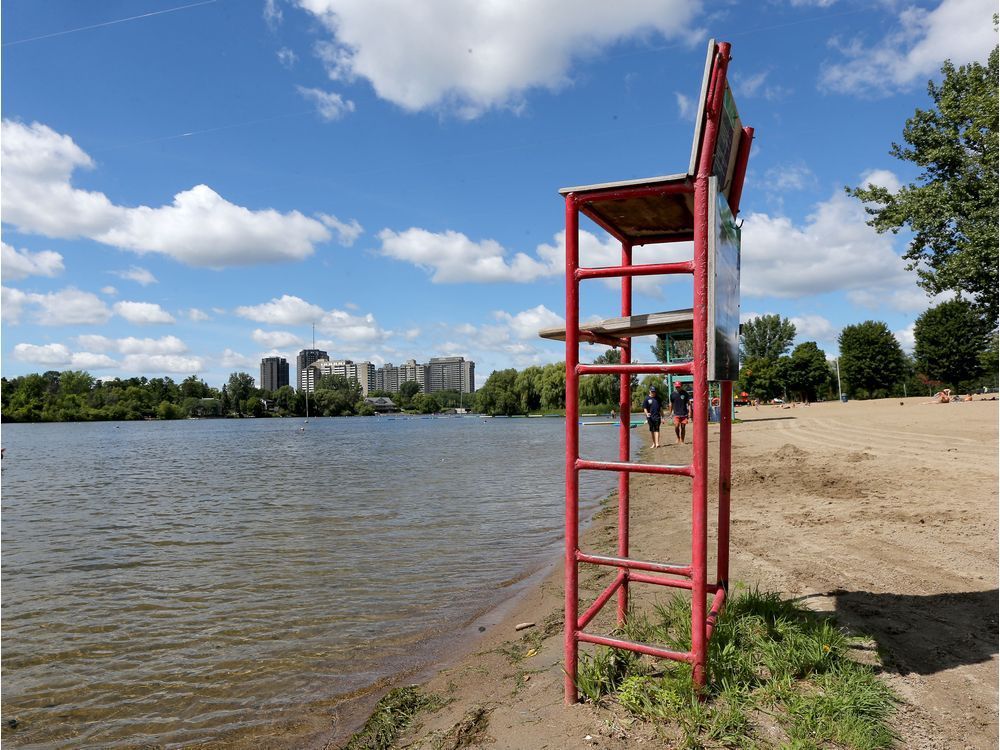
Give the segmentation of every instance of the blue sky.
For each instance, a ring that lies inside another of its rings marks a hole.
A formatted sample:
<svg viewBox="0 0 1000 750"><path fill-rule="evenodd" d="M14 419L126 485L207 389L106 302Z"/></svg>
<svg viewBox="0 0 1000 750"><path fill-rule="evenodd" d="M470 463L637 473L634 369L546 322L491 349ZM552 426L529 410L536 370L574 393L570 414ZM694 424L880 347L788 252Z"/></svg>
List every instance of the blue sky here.
<svg viewBox="0 0 1000 750"><path fill-rule="evenodd" d="M900 259L907 237L875 234L844 185L908 183L917 172L887 155L944 61L983 61L996 41L989 0L931 1L791 0L701 3L682 0L475 2L464 0L104 0L5 0L2 33L2 374L7 377L53 369L85 369L99 377L197 375L217 387L235 370L257 375L261 356L293 356L312 339L335 358L394 362L457 354L476 360L479 383L493 370L562 360L562 345L538 340L536 329L561 323L564 309L561 187L685 172L707 38L733 42L730 78L743 121L757 131L743 201L742 316L776 312L796 322L799 341L814 340L832 356L841 327L868 319L884 320L908 350L915 318L931 303ZM689 289L682 282L644 279L637 285L636 312L689 307ZM583 316L617 315L617 292L599 280L585 286ZM592 224L583 235L584 260L602 266L618 250ZM637 260L673 259L690 248L659 246L637 251Z"/></svg>

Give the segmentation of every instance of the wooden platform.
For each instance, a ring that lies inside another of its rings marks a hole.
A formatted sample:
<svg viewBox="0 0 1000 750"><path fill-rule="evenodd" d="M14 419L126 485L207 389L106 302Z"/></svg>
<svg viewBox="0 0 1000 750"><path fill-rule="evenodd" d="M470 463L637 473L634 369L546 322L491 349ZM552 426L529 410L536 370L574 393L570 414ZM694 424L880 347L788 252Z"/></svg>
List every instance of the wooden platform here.
<svg viewBox="0 0 1000 750"><path fill-rule="evenodd" d="M655 242L666 242L690 239L694 225L692 192L654 195L622 195L621 191L637 188L651 188L690 185L691 180L688 174L676 174L633 180L563 188L559 192L564 196L571 193L581 199L580 210L618 238L639 245Z"/></svg>
<svg viewBox="0 0 1000 750"><path fill-rule="evenodd" d="M623 340L635 337L668 333L679 333L693 330L693 309L680 310L651 313L607 319L602 321L581 325L580 330L580 340L618 346ZM538 336L547 339L564 341L566 336L566 328L541 329Z"/></svg>

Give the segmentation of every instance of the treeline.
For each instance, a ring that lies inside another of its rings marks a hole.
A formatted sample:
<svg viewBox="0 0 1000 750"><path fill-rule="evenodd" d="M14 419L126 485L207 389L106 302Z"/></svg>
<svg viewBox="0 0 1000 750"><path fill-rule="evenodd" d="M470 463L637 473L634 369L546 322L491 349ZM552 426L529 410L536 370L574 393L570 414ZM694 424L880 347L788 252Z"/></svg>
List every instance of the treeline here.
<svg viewBox="0 0 1000 750"><path fill-rule="evenodd" d="M309 397L287 385L272 392L256 388L254 378L245 372L232 373L221 389L212 388L196 376L191 376L178 383L168 377L100 380L83 371L49 371L42 374L31 374L10 379L0 378L0 416L4 422L44 422L245 417L288 417L374 415L375 409L363 399L360 384L336 374L322 377ZM369 395L389 397L404 410L422 413L432 413L462 405L469 406L469 396L450 391L432 394L420 394L417 382L402 383L400 393L376 392Z"/></svg>

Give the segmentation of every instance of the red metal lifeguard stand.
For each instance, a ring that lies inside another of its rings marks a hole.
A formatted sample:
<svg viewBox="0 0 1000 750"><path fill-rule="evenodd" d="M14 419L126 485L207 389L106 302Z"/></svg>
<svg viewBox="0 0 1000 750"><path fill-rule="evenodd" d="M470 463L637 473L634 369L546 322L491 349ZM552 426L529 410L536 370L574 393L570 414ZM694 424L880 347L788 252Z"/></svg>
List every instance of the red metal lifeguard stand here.
<svg viewBox="0 0 1000 750"><path fill-rule="evenodd" d="M708 381L721 383L721 404L732 403L732 381L738 378L739 281L739 231L733 218L737 213L753 135L752 128L742 126L726 79L731 45L709 41L689 170L682 174L563 189L566 223L566 330L540 332L547 338L566 338L565 700L575 703L579 643L598 644L691 663L696 684L705 685L708 643L727 594L729 571L729 522L731 455L731 409L720 409L720 432L717 570L715 584L707 580ZM693 457L689 466L630 463L631 376L635 374L691 375L696 418L692 423ZM635 472L691 477L692 483L691 563L685 564L644 561L629 558L629 475ZM683 652L584 631L600 610L617 594L617 621L622 624L626 618L630 582L691 589L692 642L690 651ZM619 461L615 462L584 460L579 455L579 377L588 374L620 375ZM594 555L579 548L579 473L593 470L619 473L617 556ZM693 275L693 308L664 313L632 314L632 277L665 274ZM638 336L692 330L694 360L683 363L632 364L631 338ZM621 278L621 317L581 327L579 309L580 283L586 279ZM621 264L609 267L581 268L579 264L579 217L581 212L621 242ZM632 259L633 246L693 240L694 250L691 261L634 265ZM616 578L581 615L577 573L581 563L617 568ZM619 365L581 364L578 357L581 340L620 348Z"/></svg>

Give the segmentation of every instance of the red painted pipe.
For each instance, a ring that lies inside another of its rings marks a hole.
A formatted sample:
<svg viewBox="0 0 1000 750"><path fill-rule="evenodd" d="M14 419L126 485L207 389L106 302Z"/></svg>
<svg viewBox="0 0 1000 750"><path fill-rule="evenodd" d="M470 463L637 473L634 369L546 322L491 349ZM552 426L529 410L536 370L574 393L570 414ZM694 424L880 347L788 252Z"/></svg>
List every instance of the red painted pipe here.
<svg viewBox="0 0 1000 750"><path fill-rule="evenodd" d="M610 556L590 554L578 551L575 556L578 562L654 572L690 577L692 567L678 564L662 563L628 559Z"/></svg>
<svg viewBox="0 0 1000 750"><path fill-rule="evenodd" d="M731 479L732 404L733 385L731 381L722 381L720 392L720 418L719 479L717 576L717 582L724 588L728 588L729 575Z"/></svg>
<svg viewBox="0 0 1000 750"><path fill-rule="evenodd" d="M575 273L579 263L579 223L574 195L566 195L566 344L565 348L566 372L565 482L566 486L565 511L565 525L566 531L564 565L564 656L565 666L564 695L566 703L575 703L577 699L576 681L578 649L575 626L578 612L578 571L576 557L579 542L578 493L578 473L575 462L579 454L579 377L577 369L579 354L579 291Z"/></svg>
<svg viewBox="0 0 1000 750"><path fill-rule="evenodd" d="M669 374L691 374L693 370L692 363L672 364L644 363L642 364L618 365L610 364L606 365L584 364L577 364L575 368L577 374Z"/></svg>
<svg viewBox="0 0 1000 750"><path fill-rule="evenodd" d="M604 606L617 590L620 593L622 586L627 583L627 572L624 570L619 570L615 580L608 586L588 609L578 619L576 626L577 630L582 630Z"/></svg>
<svg viewBox="0 0 1000 750"><path fill-rule="evenodd" d="M619 462L628 464L630 457L631 431L631 377L623 372L619 377ZM629 554L630 513L630 473L626 470L620 470L618 477L618 543L617 552L619 557L627 558ZM623 579L623 585L619 588L616 606L616 619L620 626L624 624L627 616L629 593L629 569L620 569L619 574ZM632 277L627 275L621 277L621 317L629 317L632 312ZM623 267L632 267L632 245L623 241L621 248L621 263ZM619 350L621 364L631 363L631 340L627 339L627 344Z"/></svg>
<svg viewBox="0 0 1000 750"><path fill-rule="evenodd" d="M661 275L688 274L693 273L694 267L692 261L681 261L673 263L632 265L608 267L594 267L577 269L576 274L578 279L623 277Z"/></svg>
<svg viewBox="0 0 1000 750"><path fill-rule="evenodd" d="M693 471L691 465L666 465L640 464L628 462L612 462L577 459L576 464L577 469L582 470L614 471L684 476L693 476Z"/></svg>
<svg viewBox="0 0 1000 750"><path fill-rule="evenodd" d="M621 639L602 636L579 632L577 636L579 641L592 643L636 652L656 657L678 661L692 662L692 653L677 652L647 644L634 642Z"/></svg>

